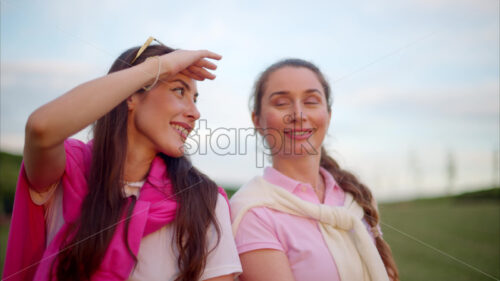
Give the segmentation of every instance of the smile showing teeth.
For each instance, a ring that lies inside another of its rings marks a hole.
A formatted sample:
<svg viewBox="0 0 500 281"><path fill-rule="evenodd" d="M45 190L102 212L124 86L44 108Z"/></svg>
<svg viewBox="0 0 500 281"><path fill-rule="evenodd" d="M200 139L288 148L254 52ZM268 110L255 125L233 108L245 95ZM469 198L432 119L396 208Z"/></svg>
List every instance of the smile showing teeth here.
<svg viewBox="0 0 500 281"><path fill-rule="evenodd" d="M309 133L309 131L305 131L299 132L300 131L296 131L291 133L294 135L296 135L301 136Z"/></svg>
<svg viewBox="0 0 500 281"><path fill-rule="evenodd" d="M186 138L189 133L189 131L185 128L181 126L176 124L172 124L173 128L177 130L179 132L180 132L183 138Z"/></svg>
<svg viewBox="0 0 500 281"><path fill-rule="evenodd" d="M309 138L312 134L313 133L313 129L307 129L297 130L289 129L285 129L284 133L285 135L286 136L290 138L300 140Z"/></svg>

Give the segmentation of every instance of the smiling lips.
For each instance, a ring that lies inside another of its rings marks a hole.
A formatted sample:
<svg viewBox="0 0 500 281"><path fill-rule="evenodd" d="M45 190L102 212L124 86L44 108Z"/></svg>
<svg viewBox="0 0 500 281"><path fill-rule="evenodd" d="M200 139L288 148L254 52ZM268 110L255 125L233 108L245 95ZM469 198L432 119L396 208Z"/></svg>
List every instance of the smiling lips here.
<svg viewBox="0 0 500 281"><path fill-rule="evenodd" d="M283 134L289 138L297 140L307 139L313 134L314 130L315 129L285 129Z"/></svg>
<svg viewBox="0 0 500 281"><path fill-rule="evenodd" d="M189 134L192 129L193 128L186 123L178 122L170 122L170 123L175 130L180 134L183 140L185 140Z"/></svg>

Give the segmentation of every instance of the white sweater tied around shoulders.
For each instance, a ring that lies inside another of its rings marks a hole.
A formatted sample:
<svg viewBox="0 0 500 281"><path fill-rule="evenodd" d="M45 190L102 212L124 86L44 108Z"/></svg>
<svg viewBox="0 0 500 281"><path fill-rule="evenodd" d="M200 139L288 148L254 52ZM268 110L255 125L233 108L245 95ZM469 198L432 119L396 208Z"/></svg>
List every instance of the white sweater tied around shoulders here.
<svg viewBox="0 0 500 281"><path fill-rule="evenodd" d="M346 193L344 206L331 206L323 204L315 204L302 199L282 188L268 182L261 177L256 177L242 187L238 191L231 199L231 213L233 220L232 229L235 236L239 225L245 213L253 207L265 207L294 215L317 220L322 234L330 252L334 258L342 281L390 281L382 260L374 243L367 229L362 221L364 214L363 210L350 194Z"/></svg>

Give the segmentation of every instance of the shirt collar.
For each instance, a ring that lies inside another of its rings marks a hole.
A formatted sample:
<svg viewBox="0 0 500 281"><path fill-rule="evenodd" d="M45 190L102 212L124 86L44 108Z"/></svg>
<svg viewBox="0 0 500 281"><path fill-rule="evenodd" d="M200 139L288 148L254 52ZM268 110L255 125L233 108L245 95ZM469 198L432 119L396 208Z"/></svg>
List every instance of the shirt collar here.
<svg viewBox="0 0 500 281"><path fill-rule="evenodd" d="M125 184L123 187L123 196L126 197L135 196L137 199L139 196L141 187L135 187L129 186Z"/></svg>

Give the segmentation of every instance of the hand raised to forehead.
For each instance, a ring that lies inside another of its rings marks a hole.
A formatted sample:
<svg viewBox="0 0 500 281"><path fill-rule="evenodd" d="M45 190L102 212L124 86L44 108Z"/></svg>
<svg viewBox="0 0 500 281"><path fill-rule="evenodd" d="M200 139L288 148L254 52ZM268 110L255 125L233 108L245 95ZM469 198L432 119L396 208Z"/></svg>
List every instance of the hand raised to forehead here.
<svg viewBox="0 0 500 281"><path fill-rule="evenodd" d="M181 73L201 82L206 79L215 79L215 75L209 72L208 70L214 70L218 67L207 59L221 60L222 56L213 52L206 50L199 50L195 51L189 50L176 50L176 51L160 56L160 61L162 65L162 72L161 79L166 79L178 73Z"/></svg>

